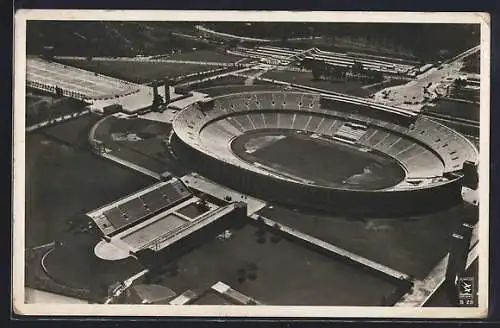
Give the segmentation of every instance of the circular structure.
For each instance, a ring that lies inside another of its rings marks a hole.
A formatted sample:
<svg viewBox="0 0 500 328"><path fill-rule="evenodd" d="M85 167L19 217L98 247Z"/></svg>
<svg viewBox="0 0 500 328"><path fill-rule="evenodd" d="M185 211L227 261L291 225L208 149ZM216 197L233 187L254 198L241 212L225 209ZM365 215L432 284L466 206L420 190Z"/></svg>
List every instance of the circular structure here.
<svg viewBox="0 0 500 328"><path fill-rule="evenodd" d="M114 261L122 260L130 257L130 251L122 249L115 245L111 243L105 241L101 241L95 245L94 250L95 255L101 259L105 260Z"/></svg>
<svg viewBox="0 0 500 328"><path fill-rule="evenodd" d="M344 213L378 215L398 215L447 207L461 200L461 169L465 161L477 162L478 152L472 143L455 131L427 118L404 111L370 103L363 99L345 96L333 96L291 91L267 91L241 92L217 96L209 100L191 105L178 113L173 123L175 134L171 141L174 151L190 165L202 174L235 189L272 201Z"/></svg>

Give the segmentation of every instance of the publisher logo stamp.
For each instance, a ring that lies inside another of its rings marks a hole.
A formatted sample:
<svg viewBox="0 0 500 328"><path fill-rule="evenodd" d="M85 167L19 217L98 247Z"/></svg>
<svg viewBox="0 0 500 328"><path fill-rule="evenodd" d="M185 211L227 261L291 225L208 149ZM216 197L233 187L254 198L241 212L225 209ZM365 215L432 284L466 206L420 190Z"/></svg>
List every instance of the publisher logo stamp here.
<svg viewBox="0 0 500 328"><path fill-rule="evenodd" d="M459 300L459 304L461 305L470 306L474 306L475 304L475 286L473 277L460 277L458 283L459 292L458 294Z"/></svg>

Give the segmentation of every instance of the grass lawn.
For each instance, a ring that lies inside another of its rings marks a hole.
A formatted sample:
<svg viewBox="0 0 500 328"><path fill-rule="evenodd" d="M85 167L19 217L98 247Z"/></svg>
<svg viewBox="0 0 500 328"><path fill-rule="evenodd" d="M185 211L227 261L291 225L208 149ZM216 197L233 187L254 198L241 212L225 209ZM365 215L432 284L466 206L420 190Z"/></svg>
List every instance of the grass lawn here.
<svg viewBox="0 0 500 328"><path fill-rule="evenodd" d="M297 84L338 92L351 95L363 97L367 97L371 93L367 90L360 87L364 86L361 82L353 81L342 83L344 82L317 81L313 81L312 77L312 73L308 72L273 71L265 74L261 77Z"/></svg>
<svg viewBox="0 0 500 328"><path fill-rule="evenodd" d="M28 134L26 140L26 246L31 246L49 242L59 237L66 228L66 221L76 215L80 215L153 183L153 179L124 168L104 159L99 158L88 151L74 146L78 139L84 140L87 131L73 132L66 142L58 141L54 135L38 133ZM64 123L57 126L57 131L49 131L60 136ZM67 121L72 127L76 128L75 121ZM82 128L86 128L86 124L82 124Z"/></svg>
<svg viewBox="0 0 500 328"><path fill-rule="evenodd" d="M180 293L188 289L201 293L218 281L223 281L237 290L266 304L277 305L379 305L382 298L393 291L394 285L387 280L327 255L318 252L302 244L282 236L278 237L272 232L252 222L239 229L232 229L233 236L228 240L213 239L177 259L178 270L176 275L166 275L159 283Z"/></svg>
<svg viewBox="0 0 500 328"><path fill-rule="evenodd" d="M63 60L64 64L65 64L103 74L109 76L137 83L145 83L155 79L166 77L175 77L187 74L211 70L217 68L217 66L212 66L192 64L163 63L161 62L145 62L123 61L102 61L94 60L90 61L74 60Z"/></svg>
<svg viewBox="0 0 500 328"><path fill-rule="evenodd" d="M199 51L186 52L168 57L166 57L167 59L178 60L197 61L218 62L231 63L239 60L245 58L240 56L225 53L213 50L197 50Z"/></svg>
<svg viewBox="0 0 500 328"><path fill-rule="evenodd" d="M459 228L460 218L478 216L477 210L473 206L464 203L453 208L435 213L410 217L388 218L350 218L288 209L279 206L267 207L259 212L264 216L281 223L375 261L419 278L425 277L447 252L450 246L451 234Z"/></svg>

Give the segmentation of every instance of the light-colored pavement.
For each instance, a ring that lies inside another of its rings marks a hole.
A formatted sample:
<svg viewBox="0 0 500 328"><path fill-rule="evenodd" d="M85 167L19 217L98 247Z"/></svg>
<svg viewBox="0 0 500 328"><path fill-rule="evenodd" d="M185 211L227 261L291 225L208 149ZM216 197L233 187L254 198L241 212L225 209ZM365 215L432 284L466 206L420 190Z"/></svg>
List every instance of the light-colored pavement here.
<svg viewBox="0 0 500 328"><path fill-rule="evenodd" d="M84 300L79 299L65 296L44 291L31 288L25 288L25 302L29 304L36 304L40 303L45 304L88 304L88 302Z"/></svg>
<svg viewBox="0 0 500 328"><path fill-rule="evenodd" d="M456 56L449 61L422 74L416 77L416 79L403 85L389 87L378 92L374 95L373 99L382 104L404 108L416 111L420 111L426 104L440 95L445 95L447 87L451 86L456 78L464 74L459 71L463 66L463 59L472 54L479 51L479 47L474 47Z"/></svg>

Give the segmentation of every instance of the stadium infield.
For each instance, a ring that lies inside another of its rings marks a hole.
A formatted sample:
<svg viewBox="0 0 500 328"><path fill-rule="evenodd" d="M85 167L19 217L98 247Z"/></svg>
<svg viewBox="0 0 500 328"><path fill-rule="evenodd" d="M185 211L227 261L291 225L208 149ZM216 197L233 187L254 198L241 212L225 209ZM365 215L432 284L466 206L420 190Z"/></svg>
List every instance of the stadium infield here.
<svg viewBox="0 0 500 328"><path fill-rule="evenodd" d="M273 305L378 305L395 290L396 286L393 282L367 272L305 246L285 237L277 235L256 223L246 223L243 227L230 229L232 236L228 239L214 238L175 260L177 270L176 274L167 274L155 282L181 293L188 289L192 290L200 294L218 281L223 281L242 293L263 303Z"/></svg>
<svg viewBox="0 0 500 328"><path fill-rule="evenodd" d="M245 134L232 141L231 145L233 152L243 159L250 163L256 163L269 167L278 172L283 172L290 176L297 177L325 186L353 189L357 188L371 190L392 187L404 178L405 172L397 162L379 153L371 152L362 152L353 146L348 146L335 141L313 138L307 134L300 134L294 131L278 130L273 132L267 131L257 131ZM257 144L260 138L262 144L268 137L279 138L261 145ZM247 148L252 144L259 147L251 152ZM369 168L369 172L363 171Z"/></svg>

